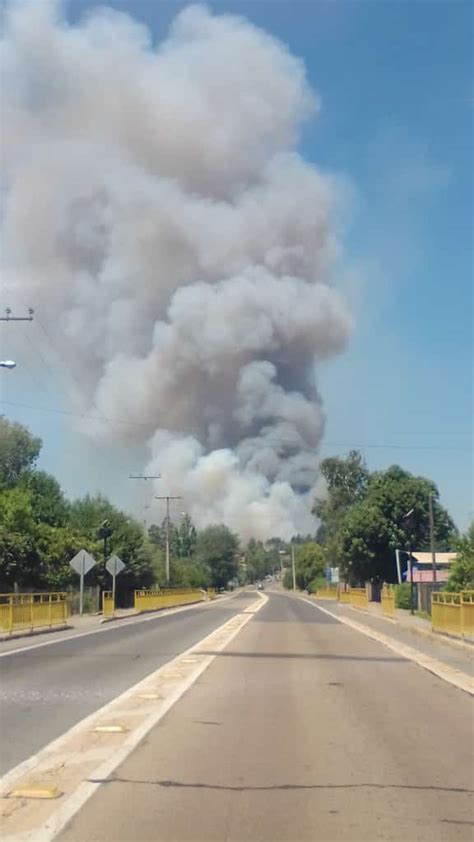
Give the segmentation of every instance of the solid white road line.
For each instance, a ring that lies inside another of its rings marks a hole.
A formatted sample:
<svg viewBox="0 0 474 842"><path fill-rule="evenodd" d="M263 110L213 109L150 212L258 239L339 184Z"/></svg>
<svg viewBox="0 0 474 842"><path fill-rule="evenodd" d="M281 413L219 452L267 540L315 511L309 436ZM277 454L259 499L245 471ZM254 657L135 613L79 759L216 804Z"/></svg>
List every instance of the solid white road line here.
<svg viewBox="0 0 474 842"><path fill-rule="evenodd" d="M371 628L346 617L332 612L316 603L304 597L298 597L303 601L320 611L387 647L396 653L417 664L428 671L470 695L474 695L474 679L469 675L415 649Z"/></svg>

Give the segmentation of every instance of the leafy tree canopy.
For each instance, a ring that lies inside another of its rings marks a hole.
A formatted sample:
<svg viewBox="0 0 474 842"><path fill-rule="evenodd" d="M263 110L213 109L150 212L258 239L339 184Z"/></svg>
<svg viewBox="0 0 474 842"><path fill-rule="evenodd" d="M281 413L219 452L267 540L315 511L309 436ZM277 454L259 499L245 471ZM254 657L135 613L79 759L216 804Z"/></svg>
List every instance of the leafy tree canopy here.
<svg viewBox="0 0 474 842"><path fill-rule="evenodd" d="M424 550L429 548L429 494L433 494L435 514L435 537L437 550L448 549L455 538L455 527L447 511L440 505L438 489L432 481L412 475L396 465L384 471L374 472L370 477L365 495L348 510L341 527L340 546L342 565L348 578L354 583L368 579L394 581L395 575L394 550L410 548ZM409 522L404 517L411 508L414 512Z"/></svg>
<svg viewBox="0 0 474 842"><path fill-rule="evenodd" d="M474 520L470 525L465 535L458 539L455 548L458 552L458 556L451 568L450 575L446 587L448 591L474 590Z"/></svg>
<svg viewBox="0 0 474 842"><path fill-rule="evenodd" d="M42 444L41 439L35 437L22 425L9 421L4 416L0 416L0 484L4 486L10 486L16 482L21 474L33 468L39 455Z"/></svg>
<svg viewBox="0 0 474 842"><path fill-rule="evenodd" d="M329 457L323 460L320 466L321 472L326 481L327 491L326 496L318 498L314 501L313 512L320 520L320 526L316 536L318 541L326 546L329 561L334 566L341 562L341 530L344 519L348 511L366 495L369 478L369 472L359 452L353 450L345 457Z"/></svg>
<svg viewBox="0 0 474 842"><path fill-rule="evenodd" d="M238 561L236 557L239 546L239 538L224 525L211 525L200 532L197 538L196 553L198 560L209 567L212 587L225 587L229 581L236 577L238 570Z"/></svg>

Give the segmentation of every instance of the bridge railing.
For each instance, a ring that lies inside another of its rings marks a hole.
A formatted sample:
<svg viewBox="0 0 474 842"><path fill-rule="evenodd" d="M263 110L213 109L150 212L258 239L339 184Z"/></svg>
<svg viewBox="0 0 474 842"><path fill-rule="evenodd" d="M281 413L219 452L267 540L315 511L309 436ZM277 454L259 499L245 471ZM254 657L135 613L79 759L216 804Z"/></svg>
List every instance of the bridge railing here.
<svg viewBox="0 0 474 842"><path fill-rule="evenodd" d="M381 610L383 615L391 617L395 617L395 592L393 586L389 585L384 585L381 592Z"/></svg>
<svg viewBox="0 0 474 842"><path fill-rule="evenodd" d="M206 599L206 593L200 589L185 588L181 589L169 589L156 591L148 590L135 590L134 595L134 607L137 612L153 610L175 606L190 604Z"/></svg>
<svg viewBox="0 0 474 842"><path fill-rule="evenodd" d="M65 624L69 616L69 606L66 592L51 592L49 593L20 593L0 594L0 631L11 634L15 630L32 630L36 628Z"/></svg>
<svg viewBox="0 0 474 842"><path fill-rule="evenodd" d="M460 637L474 637L474 591L455 592L442 591L431 593L431 620L433 630Z"/></svg>

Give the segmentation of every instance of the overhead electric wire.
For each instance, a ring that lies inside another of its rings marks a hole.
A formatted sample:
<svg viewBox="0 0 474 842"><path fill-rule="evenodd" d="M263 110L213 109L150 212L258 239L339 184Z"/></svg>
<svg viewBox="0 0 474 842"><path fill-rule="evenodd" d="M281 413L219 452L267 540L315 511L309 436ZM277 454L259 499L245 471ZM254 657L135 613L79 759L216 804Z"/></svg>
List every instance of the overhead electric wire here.
<svg viewBox="0 0 474 842"><path fill-rule="evenodd" d="M99 421L106 421L110 424L118 423L133 427L156 426L156 421L133 422L122 419L103 416L95 416L86 412L82 413L51 407L40 407L25 403L0 399L0 404L37 411ZM473 448L441 445L406 445L387 443L355 443L323 441L317 447L351 448L363 450L370 449L428 450L443 450L463 452L470 452ZM295 442L282 439L276 439L272 441L267 438L263 437L262 444L270 443L291 445ZM258 436L252 438L258 440Z"/></svg>

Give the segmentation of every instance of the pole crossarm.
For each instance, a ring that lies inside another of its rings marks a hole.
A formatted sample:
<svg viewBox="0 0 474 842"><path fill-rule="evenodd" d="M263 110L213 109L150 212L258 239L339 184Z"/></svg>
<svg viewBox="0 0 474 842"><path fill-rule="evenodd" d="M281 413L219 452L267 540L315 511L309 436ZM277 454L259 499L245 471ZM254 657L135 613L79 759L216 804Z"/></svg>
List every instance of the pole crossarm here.
<svg viewBox="0 0 474 842"><path fill-rule="evenodd" d="M28 316L16 316L12 315L11 308L7 307L5 311L5 315L0 317L0 321L6 321L4 322L13 321L33 321L34 311L32 308L28 308Z"/></svg>

